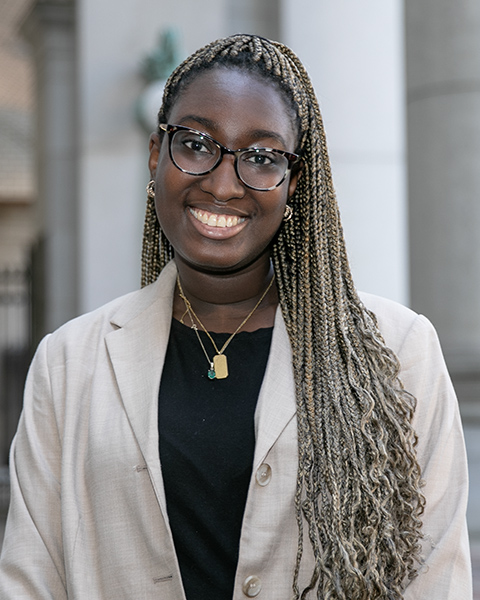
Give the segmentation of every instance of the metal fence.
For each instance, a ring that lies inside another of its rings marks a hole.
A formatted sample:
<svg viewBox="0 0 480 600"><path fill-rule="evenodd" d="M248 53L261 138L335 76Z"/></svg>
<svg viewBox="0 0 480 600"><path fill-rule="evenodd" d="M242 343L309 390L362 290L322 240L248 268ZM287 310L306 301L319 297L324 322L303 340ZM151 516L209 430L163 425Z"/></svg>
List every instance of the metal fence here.
<svg viewBox="0 0 480 600"><path fill-rule="evenodd" d="M28 270L10 269L0 269L0 471L0 515L4 512L8 503L8 472L6 467L9 448L17 426L18 420L22 407L23 388L30 358L31 336L31 293L30 276Z"/></svg>

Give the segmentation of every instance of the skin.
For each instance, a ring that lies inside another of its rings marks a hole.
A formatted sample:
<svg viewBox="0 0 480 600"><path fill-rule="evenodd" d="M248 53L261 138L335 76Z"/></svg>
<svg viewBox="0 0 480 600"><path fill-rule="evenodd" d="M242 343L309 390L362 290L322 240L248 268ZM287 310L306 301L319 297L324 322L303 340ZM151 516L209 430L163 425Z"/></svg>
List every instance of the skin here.
<svg viewBox="0 0 480 600"><path fill-rule="evenodd" d="M293 173L276 189L264 192L248 189L236 176L233 156L227 155L213 172L202 176L190 176L176 168L169 157L167 136L154 133L150 139L149 169L155 184L155 200L157 215L162 228L175 250L175 259L184 291L202 322L210 331L233 332L258 301L273 275L270 260L270 244L282 223L286 202L295 190L300 172ZM195 78L177 100L168 119L171 124L184 125L206 132L228 148L235 149L256 146L272 147L294 152L297 144L297 133L291 111L286 105L282 95L272 84L242 71L223 67L208 71ZM277 303L277 290L273 287L242 330L250 331L273 325ZM196 219L192 211L197 214L216 215L216 219L240 219L236 225L229 227L215 227ZM173 316L179 320L186 310L183 301L176 293L173 308Z"/></svg>

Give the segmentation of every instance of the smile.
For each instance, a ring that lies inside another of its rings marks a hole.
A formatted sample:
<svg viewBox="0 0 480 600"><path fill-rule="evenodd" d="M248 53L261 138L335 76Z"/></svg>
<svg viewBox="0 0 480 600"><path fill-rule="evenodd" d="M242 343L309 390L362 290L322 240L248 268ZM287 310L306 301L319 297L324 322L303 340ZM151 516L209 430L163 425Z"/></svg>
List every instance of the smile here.
<svg viewBox="0 0 480 600"><path fill-rule="evenodd" d="M190 213L199 221L207 225L212 227L227 228L233 227L245 221L245 218L236 216L219 214L211 213L207 211L197 209L189 208Z"/></svg>

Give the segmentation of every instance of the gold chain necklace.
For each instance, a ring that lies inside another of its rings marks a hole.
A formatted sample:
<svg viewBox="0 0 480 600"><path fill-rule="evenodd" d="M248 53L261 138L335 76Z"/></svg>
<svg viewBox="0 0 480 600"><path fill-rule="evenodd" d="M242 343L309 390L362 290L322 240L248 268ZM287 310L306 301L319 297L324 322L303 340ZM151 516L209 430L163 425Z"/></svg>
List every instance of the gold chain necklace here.
<svg viewBox="0 0 480 600"><path fill-rule="evenodd" d="M183 319L187 313L192 323L191 327L195 332L205 355L210 366L207 375L209 379L223 379L228 377L228 367L227 358L223 353L234 337L247 322L261 303L272 286L274 280L273 276L266 289L252 310L237 328L229 337L220 350L217 347L212 337L194 311L189 300L186 297L183 291L178 274L177 275L177 284L179 289L179 293L185 304L186 310L179 322L183 323ZM209 356L201 339L195 319L206 334L210 340L217 354L210 360Z"/></svg>

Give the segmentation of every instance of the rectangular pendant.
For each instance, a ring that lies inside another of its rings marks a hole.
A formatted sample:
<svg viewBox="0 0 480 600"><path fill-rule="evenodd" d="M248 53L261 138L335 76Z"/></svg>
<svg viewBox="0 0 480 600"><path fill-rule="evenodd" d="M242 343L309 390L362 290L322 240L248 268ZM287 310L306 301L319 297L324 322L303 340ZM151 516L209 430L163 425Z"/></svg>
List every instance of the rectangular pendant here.
<svg viewBox="0 0 480 600"><path fill-rule="evenodd" d="M224 354L218 354L213 357L214 366L215 374L217 379L223 379L228 377L228 373L227 358Z"/></svg>

